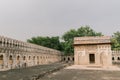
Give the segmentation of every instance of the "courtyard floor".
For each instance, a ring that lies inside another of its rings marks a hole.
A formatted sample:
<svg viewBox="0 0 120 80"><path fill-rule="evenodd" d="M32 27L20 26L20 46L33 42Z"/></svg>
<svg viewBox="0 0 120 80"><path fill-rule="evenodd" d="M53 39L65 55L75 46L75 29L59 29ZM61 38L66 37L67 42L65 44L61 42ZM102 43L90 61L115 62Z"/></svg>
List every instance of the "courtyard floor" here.
<svg viewBox="0 0 120 80"><path fill-rule="evenodd" d="M1 71L0 74L0 80L120 80L120 66L116 67L117 66L103 67L102 68L98 66L94 67L88 66L81 66L75 65L69 66L68 65L68 62L67 64L65 63L53 63L55 64L42 65L26 68L21 69L17 69L6 71ZM56 70L57 69L62 68L64 66L68 66L69 67L63 68L65 69ZM34 79L33 77L36 76L40 76L40 75L43 77L39 77ZM40 74L47 73L45 72L49 72L43 76L43 75ZM52 70L53 72L51 73ZM54 71L55 70L55 72Z"/></svg>
<svg viewBox="0 0 120 80"><path fill-rule="evenodd" d="M55 72L49 75L47 75L39 79L40 80L120 80L120 68L116 67L109 67L109 69L106 68L108 67L103 68L99 68L98 66L98 68L94 68L90 67L86 68L87 67L73 65L73 66L68 67L57 72Z"/></svg>
<svg viewBox="0 0 120 80"><path fill-rule="evenodd" d="M0 80L37 80L35 79L45 75L49 73L50 75L50 73L58 70L59 69L64 68L62 67L69 65L65 63L52 63L54 64L50 64L35 66L26 68L16 69L5 71L0 71Z"/></svg>

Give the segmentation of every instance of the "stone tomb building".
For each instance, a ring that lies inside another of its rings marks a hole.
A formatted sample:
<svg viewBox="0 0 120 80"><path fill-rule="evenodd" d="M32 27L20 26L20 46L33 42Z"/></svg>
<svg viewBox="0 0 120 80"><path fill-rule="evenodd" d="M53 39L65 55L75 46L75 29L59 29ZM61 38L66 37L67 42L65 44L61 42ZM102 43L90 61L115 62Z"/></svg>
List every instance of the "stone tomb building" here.
<svg viewBox="0 0 120 80"><path fill-rule="evenodd" d="M110 37L108 36L103 36L99 37L97 36L95 37L78 37L74 38L74 56L75 60L74 61L75 65L90 65L94 66L92 65L99 66L108 66L112 65L112 59L111 44Z"/></svg>

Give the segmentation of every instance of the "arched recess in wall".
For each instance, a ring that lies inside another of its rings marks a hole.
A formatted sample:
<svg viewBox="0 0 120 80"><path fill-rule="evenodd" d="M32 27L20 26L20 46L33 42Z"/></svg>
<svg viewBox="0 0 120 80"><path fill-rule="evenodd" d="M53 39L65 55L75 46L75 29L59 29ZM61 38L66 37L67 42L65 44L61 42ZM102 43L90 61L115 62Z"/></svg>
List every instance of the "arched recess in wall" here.
<svg viewBox="0 0 120 80"><path fill-rule="evenodd" d="M31 56L29 56L29 60L31 60Z"/></svg>
<svg viewBox="0 0 120 80"><path fill-rule="evenodd" d="M13 56L11 54L9 57L9 64L11 64L12 66L13 62Z"/></svg>
<svg viewBox="0 0 120 80"><path fill-rule="evenodd" d="M0 46L2 46L2 40L0 38Z"/></svg>
<svg viewBox="0 0 120 80"><path fill-rule="evenodd" d="M37 64L35 62L35 58L37 57L33 56L33 65Z"/></svg>
<svg viewBox="0 0 120 80"><path fill-rule="evenodd" d="M114 57L112 57L112 60L114 60Z"/></svg>
<svg viewBox="0 0 120 80"><path fill-rule="evenodd" d="M27 67L26 56L23 56L23 62L24 60L23 67Z"/></svg>
<svg viewBox="0 0 120 80"><path fill-rule="evenodd" d="M26 56L23 56L23 60L25 61L26 60Z"/></svg>
<svg viewBox="0 0 120 80"><path fill-rule="evenodd" d="M35 56L33 56L33 60L35 60Z"/></svg>
<svg viewBox="0 0 120 80"><path fill-rule="evenodd" d="M68 61L70 61L70 57L68 57Z"/></svg>
<svg viewBox="0 0 120 80"><path fill-rule="evenodd" d="M18 54L17 59L17 64L21 63L20 62L20 56Z"/></svg>
<svg viewBox="0 0 120 80"><path fill-rule="evenodd" d="M3 64L3 55L0 55L0 64Z"/></svg>
<svg viewBox="0 0 120 80"><path fill-rule="evenodd" d="M120 60L120 57L118 57L117 60Z"/></svg>
<svg viewBox="0 0 120 80"><path fill-rule="evenodd" d="M37 64L39 64L39 56L37 56Z"/></svg>
<svg viewBox="0 0 120 80"><path fill-rule="evenodd" d="M74 62L74 57L72 59Z"/></svg>
<svg viewBox="0 0 120 80"><path fill-rule="evenodd" d="M40 56L40 63L42 63L42 56Z"/></svg>
<svg viewBox="0 0 120 80"><path fill-rule="evenodd" d="M66 60L65 56L64 58L64 62Z"/></svg>

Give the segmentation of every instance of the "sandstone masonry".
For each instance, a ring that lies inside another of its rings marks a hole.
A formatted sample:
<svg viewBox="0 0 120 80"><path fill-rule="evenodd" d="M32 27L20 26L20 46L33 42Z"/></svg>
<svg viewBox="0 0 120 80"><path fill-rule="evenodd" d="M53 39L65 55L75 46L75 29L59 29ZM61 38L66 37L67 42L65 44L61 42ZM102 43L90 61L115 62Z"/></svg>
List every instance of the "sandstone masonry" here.
<svg viewBox="0 0 120 80"><path fill-rule="evenodd" d="M39 65L52 63L61 61L61 52L57 50L52 49L41 46L40 46L33 44L25 42L20 41L13 39L1 36L0 37L0 71L5 70L13 69L18 68L27 67Z"/></svg>
<svg viewBox="0 0 120 80"><path fill-rule="evenodd" d="M110 37L106 36L97 37L99 36L95 37L78 37L74 38L74 52L75 50L74 55L74 59L75 59L74 63L77 65L90 65L105 66L111 66L112 64L112 57L111 46Z"/></svg>

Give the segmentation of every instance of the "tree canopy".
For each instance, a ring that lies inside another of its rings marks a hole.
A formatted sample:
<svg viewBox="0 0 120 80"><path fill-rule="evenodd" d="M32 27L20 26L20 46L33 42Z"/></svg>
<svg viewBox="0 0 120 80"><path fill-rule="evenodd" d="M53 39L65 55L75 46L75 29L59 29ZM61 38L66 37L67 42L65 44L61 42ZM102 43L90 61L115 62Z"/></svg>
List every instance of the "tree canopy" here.
<svg viewBox="0 0 120 80"><path fill-rule="evenodd" d="M78 37L89 36L102 36L102 33L98 32L95 31L88 26L83 27L85 26L83 26L77 29L78 30L72 29L66 32L65 33L62 37L63 40L65 41L63 47L65 55L73 55L74 51L73 46L73 41L74 37Z"/></svg>
<svg viewBox="0 0 120 80"><path fill-rule="evenodd" d="M95 31L88 26L83 27L85 26L83 26L77 29L78 30L72 29L66 32L65 33L62 37L63 40L66 41L73 40L75 38L73 37L77 37L90 36L102 36L102 33L98 32Z"/></svg>
<svg viewBox="0 0 120 80"><path fill-rule="evenodd" d="M36 37L32 37L32 38L27 40L27 42L33 43L39 45L44 46L50 48L56 49L57 50L61 50L62 52L62 48L59 37L58 36L56 37L43 37L40 36Z"/></svg>
<svg viewBox="0 0 120 80"><path fill-rule="evenodd" d="M120 50L120 32L118 31L116 32L112 35L111 43L112 41L112 50Z"/></svg>

